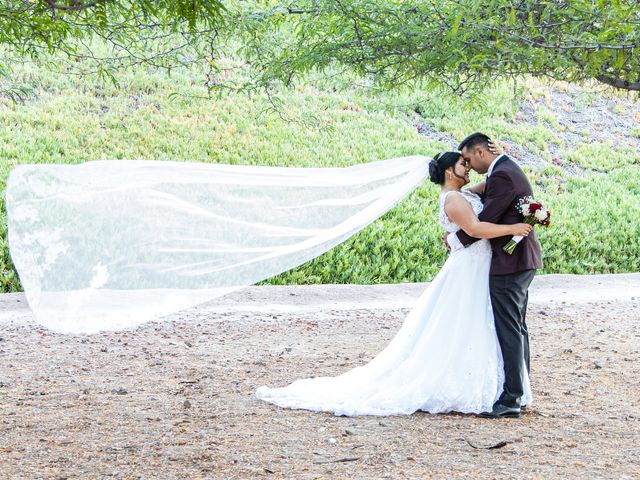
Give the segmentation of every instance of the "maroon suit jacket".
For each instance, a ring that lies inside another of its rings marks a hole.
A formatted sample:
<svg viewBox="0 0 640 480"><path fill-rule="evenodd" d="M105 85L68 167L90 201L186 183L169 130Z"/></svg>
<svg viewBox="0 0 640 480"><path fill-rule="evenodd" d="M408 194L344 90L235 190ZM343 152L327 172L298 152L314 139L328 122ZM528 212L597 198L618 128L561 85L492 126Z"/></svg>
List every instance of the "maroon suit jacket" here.
<svg viewBox="0 0 640 480"><path fill-rule="evenodd" d="M515 224L523 221L521 213L517 211L516 206L520 198L532 195L532 188L524 173L516 163L504 155L495 165L491 175L487 178L483 200L484 208L478 217L481 221L499 224ZM502 247L510 240L511 236L498 237L490 240L493 255L490 272L491 275L503 275L542 267L541 246L534 230L518 244L512 255L507 254ZM456 236L466 248L479 239L470 236L460 229Z"/></svg>

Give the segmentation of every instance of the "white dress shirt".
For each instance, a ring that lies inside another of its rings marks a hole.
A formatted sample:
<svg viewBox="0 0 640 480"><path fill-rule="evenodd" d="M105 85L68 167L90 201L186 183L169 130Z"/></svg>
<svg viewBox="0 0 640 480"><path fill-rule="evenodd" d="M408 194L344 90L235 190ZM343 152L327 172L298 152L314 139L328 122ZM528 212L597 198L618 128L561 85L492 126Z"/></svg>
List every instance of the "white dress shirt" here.
<svg viewBox="0 0 640 480"><path fill-rule="evenodd" d="M490 165L487 172L487 176L488 178L491 174L496 164L501 158L505 156L505 154L501 154L493 160L493 161Z"/></svg>

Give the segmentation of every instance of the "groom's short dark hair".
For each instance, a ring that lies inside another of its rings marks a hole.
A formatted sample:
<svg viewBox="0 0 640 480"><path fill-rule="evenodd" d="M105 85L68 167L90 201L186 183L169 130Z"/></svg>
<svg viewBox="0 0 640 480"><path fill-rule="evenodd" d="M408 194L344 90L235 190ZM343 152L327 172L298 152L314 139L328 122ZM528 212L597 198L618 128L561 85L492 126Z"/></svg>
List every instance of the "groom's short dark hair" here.
<svg viewBox="0 0 640 480"><path fill-rule="evenodd" d="M481 146L488 149L488 142L490 141L490 137L480 132L476 132L466 137L459 145L457 150L462 151L465 147L469 150L477 146Z"/></svg>

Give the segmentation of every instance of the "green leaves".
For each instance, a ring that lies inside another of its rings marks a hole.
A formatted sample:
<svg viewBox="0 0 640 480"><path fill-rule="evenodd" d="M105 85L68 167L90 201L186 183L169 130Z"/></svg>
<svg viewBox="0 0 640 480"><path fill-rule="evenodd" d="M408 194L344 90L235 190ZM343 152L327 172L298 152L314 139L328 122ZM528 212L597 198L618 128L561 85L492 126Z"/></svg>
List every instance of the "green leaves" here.
<svg viewBox="0 0 640 480"><path fill-rule="evenodd" d="M71 58L93 61L94 65L85 72L99 73L106 77L112 76L113 72L124 67L142 64L148 64L169 69L172 65L181 64L181 59L176 53L182 50L198 51L202 35L215 35L216 30L223 25L225 8L220 0L135 0L121 1L109 0L93 1L59 0L53 1L33 0L8 0L0 3L0 45L10 54L20 57L41 57L64 51ZM90 44L94 38L104 39L112 48L111 52L97 53Z"/></svg>
<svg viewBox="0 0 640 480"><path fill-rule="evenodd" d="M371 80L374 86L393 88L418 81L436 86L445 86L452 92L480 92L499 78L518 78L527 75L575 81L596 79L618 88L640 91L640 32L636 0L610 2L579 0L527 0L514 3L503 0L398 0L381 2L372 0L300 0L294 4L272 0L259 2L242 0L224 3L220 0L145 0L82 2L63 0L55 2L11 0L0 4L0 44L10 47L10 52L23 56L37 57L46 52L67 52L74 58L91 59L96 65L79 73L114 71L142 64L167 69L201 60L216 66L224 55L225 41L241 39L242 54L254 69L236 88L242 90L268 89L280 82L291 86L310 72L329 73L338 69L347 68ZM112 48L112 52L97 52L90 45L94 38L105 39Z"/></svg>
<svg viewBox="0 0 640 480"><path fill-rule="evenodd" d="M433 2L429 0L399 0L392 2L372 2L365 0L309 0L298 3L301 13L288 16L287 23L264 16L258 30L240 17L237 22L254 43L246 52L259 73L254 86L264 86L274 79L293 78L312 69L324 70L334 62L370 76L380 85L392 88L419 80L445 85L455 91L480 91L498 77L516 78L528 74L536 76L578 81L596 79L620 88L640 91L640 66L638 53L640 45L637 4L634 0L620 0L614 3L608 2L543 0L515 2L499 0L468 0ZM286 24L290 25L296 38L288 39L288 46L275 45L268 40L282 31Z"/></svg>
<svg viewBox="0 0 640 480"><path fill-rule="evenodd" d="M89 159L141 158L293 166L336 166L413 154L431 155L474 130L490 131L527 149L542 162L550 159L549 146L562 148L561 125L544 107L525 116L538 115L535 123L519 120L512 87L504 82L492 83L480 106L446 95L446 89L472 89L500 75L520 75L532 69L542 74L566 73L578 78L586 72L572 74L571 58L563 48L548 56L549 49L528 45L504 33L529 29L527 9L538 4L540 41L570 43L582 38L594 42L594 29L581 38L580 24L566 16L566 29L554 36L547 25L558 19L552 2L436 2L396 0L392 2L350 1L349 16L327 0L301 2L296 8L313 13L291 13L282 5L271 2L240 2L228 6L226 28L243 39L231 41L211 71L205 61L211 41L205 32L189 49L169 53L183 35L154 35L147 21L184 31L190 39L188 11L204 11L202 2L192 6L159 2L143 15L137 6L130 12L120 11L120 30L109 39L99 38L106 33L99 24L93 38L84 39L98 59L123 54L110 43L113 39L135 43L122 61L95 65L79 43L54 40L83 34L86 24L51 19L50 9L14 25L16 31L42 21L44 45L49 40L58 54L51 57L31 45L38 61L14 66L15 84L36 84L34 99L22 105L3 102L0 112L0 182L5 180L11 165L30 162L75 163ZM565 164L532 171L539 197L553 210L553 227L538 231L544 247L547 274L639 271L640 170L637 150L620 143L597 142L588 137L559 154ZM271 283L360 283L425 281L433 277L447 258L436 217L438 187L425 183L399 206L352 239L302 267L273 279ZM205 75L213 83L225 81L273 87L252 96L211 96L200 80ZM6 230L0 230L0 280L5 291L20 289L6 250ZM46 62L65 73L75 67L100 72L107 81L53 74L40 66ZM581 50L572 53L598 71L608 54ZM529 82L519 85L521 96L550 93L544 86L532 88ZM196 30L213 28L213 20L196 15ZM614 17L593 28L605 30L622 24ZM425 125L439 135L421 136L415 130ZM6 83L2 88L21 96L28 92ZM116 19L108 15L94 21L114 27ZM584 178L572 181L566 170L582 171ZM16 58L15 51L2 56L3 66ZM137 68L116 72L128 61L134 62ZM413 89L397 89L400 84L416 80ZM600 3L588 1L581 9L599 8ZM290 90L277 85L279 81L295 85ZM352 65L364 73L364 78L353 73ZM106 3L94 13L110 11ZM280 117L269 109L278 104ZM247 57L253 70L244 70ZM303 122L313 118L313 129ZM630 134L640 136L640 128Z"/></svg>
<svg viewBox="0 0 640 480"><path fill-rule="evenodd" d="M545 254L545 273L554 273L560 271L567 273L616 273L640 270L640 224L637 220L640 216L640 177L637 167L627 167L613 172L606 176L592 175L582 179L571 179L567 192L549 199L549 207L552 212L552 226L546 231L539 231Z"/></svg>

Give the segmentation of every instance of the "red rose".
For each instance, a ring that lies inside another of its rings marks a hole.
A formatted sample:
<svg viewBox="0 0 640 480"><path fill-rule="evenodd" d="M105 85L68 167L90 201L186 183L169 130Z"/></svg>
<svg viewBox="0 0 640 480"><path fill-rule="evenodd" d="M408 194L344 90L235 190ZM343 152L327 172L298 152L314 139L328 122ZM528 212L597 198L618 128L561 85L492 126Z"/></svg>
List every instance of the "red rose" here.
<svg viewBox="0 0 640 480"><path fill-rule="evenodd" d="M534 203L529 206L529 211L532 216L534 213L542 208L542 205L538 203Z"/></svg>

